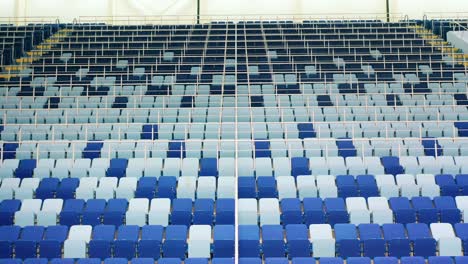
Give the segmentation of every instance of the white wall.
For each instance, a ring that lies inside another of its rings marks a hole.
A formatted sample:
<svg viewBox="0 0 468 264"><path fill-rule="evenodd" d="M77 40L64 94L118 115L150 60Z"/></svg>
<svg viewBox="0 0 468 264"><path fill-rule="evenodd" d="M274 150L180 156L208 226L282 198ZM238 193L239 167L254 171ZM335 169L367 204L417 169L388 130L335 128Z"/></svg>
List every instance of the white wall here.
<svg viewBox="0 0 468 264"><path fill-rule="evenodd" d="M460 16L468 17L468 0L390 0L391 6L390 8L392 13L398 13L407 15L411 18L417 18L422 19L423 15L426 13L431 16L440 18L441 16L448 17L455 17L457 16L456 12L465 12L458 15Z"/></svg>
<svg viewBox="0 0 468 264"><path fill-rule="evenodd" d="M75 18L86 16L165 16L167 20L170 16L180 15L187 15L194 16L196 12L196 0L1 0L0 17L18 17L57 16L63 22L71 22ZM314 14L322 17L327 16L331 18L344 17L348 14L366 13L385 14L385 0L201 0L201 12L205 17L219 15L225 17L229 15L259 15L274 18L273 14L280 14L289 16ZM391 0L391 13L403 15L407 14L411 18L421 18L425 12L456 12L463 11L468 12L468 0ZM355 14L347 17L356 17Z"/></svg>

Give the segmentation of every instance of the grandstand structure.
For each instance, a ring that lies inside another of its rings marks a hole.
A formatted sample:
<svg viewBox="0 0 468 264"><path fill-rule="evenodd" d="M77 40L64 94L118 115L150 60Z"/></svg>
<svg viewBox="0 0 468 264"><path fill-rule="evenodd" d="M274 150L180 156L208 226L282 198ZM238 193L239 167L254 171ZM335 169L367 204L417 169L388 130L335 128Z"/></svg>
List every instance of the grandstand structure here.
<svg viewBox="0 0 468 264"><path fill-rule="evenodd" d="M468 201L468 55L445 40L448 31L468 30L468 19L420 20L398 19L388 22L383 19L317 19L233 20L190 23L179 21L172 23L100 23L84 19L75 23L34 23L0 25L1 54L0 93L0 264L155 264L264 264L342 264L424 264L468 263Z"/></svg>

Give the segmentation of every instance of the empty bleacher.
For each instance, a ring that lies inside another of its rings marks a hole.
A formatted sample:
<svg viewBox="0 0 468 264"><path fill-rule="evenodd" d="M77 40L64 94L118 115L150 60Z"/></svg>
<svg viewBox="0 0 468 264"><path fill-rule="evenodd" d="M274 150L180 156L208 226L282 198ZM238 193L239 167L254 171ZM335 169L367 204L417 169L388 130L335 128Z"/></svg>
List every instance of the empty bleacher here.
<svg viewBox="0 0 468 264"><path fill-rule="evenodd" d="M317 261L322 264L415 264L465 264L468 247L468 153L467 64L459 58L462 54L438 37L452 27L451 21L410 21L384 22L377 20L307 20L303 21L249 21L178 25L45 24L22 27L1 25L3 71L0 76L0 264L148 264L156 262L164 264L234 264L303 264Z"/></svg>

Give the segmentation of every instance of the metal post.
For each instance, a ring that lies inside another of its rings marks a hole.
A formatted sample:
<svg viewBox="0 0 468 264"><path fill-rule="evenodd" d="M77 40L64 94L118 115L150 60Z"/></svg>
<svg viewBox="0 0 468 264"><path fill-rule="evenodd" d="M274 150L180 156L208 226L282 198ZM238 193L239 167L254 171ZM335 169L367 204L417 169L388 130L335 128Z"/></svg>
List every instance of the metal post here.
<svg viewBox="0 0 468 264"><path fill-rule="evenodd" d="M200 0L197 0L197 24L200 24Z"/></svg>
<svg viewBox="0 0 468 264"><path fill-rule="evenodd" d="M386 12L387 22L390 22L390 0L386 0Z"/></svg>

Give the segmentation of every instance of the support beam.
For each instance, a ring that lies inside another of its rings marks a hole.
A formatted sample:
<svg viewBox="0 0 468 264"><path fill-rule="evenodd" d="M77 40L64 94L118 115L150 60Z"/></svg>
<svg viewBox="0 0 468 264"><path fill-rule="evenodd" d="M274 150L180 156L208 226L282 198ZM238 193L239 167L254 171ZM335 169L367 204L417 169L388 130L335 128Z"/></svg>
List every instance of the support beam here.
<svg viewBox="0 0 468 264"><path fill-rule="evenodd" d="M197 24L200 24L200 0L197 0Z"/></svg>
<svg viewBox="0 0 468 264"><path fill-rule="evenodd" d="M387 22L390 22L390 0L386 0L386 12Z"/></svg>

